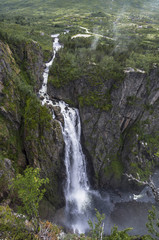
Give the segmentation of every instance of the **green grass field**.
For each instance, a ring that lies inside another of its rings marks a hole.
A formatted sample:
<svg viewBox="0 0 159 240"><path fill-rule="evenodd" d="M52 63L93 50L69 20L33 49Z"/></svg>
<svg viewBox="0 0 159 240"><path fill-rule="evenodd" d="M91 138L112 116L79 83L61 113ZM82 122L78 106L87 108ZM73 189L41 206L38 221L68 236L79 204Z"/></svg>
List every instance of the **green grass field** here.
<svg viewBox="0 0 159 240"><path fill-rule="evenodd" d="M66 29L70 29L70 38L73 34L80 33L84 33L84 30L80 29L80 26L87 27L91 31L109 37L116 39L113 44L114 48L114 51L126 54L128 51L132 52L131 58L126 62L128 63L133 62L136 57L133 52L137 52L137 54L148 54L148 58L152 59L155 55L154 61L156 61L156 57L158 54L158 44L159 36L158 32L159 26L159 17L158 13L159 7L159 1L157 0L150 1L146 0L113 0L91 0L66 0L68 1L60 0L33 0L35 1L27 0L26 1L20 0L1 0L0 5L0 31L1 35L7 34L9 38L14 38L22 40L24 39L28 41L37 41L45 51L51 51L52 47L52 42L49 36L53 33L61 33ZM104 45L105 41L100 39L99 43Z"/></svg>

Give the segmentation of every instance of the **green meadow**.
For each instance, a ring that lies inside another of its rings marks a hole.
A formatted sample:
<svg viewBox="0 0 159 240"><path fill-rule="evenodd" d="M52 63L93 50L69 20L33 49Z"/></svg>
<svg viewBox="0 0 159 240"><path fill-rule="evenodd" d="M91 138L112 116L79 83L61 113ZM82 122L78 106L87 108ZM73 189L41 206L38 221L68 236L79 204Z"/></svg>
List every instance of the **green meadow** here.
<svg viewBox="0 0 159 240"><path fill-rule="evenodd" d="M115 1L105 0L93 1L85 0L70 0L66 1L60 0L36 0L32 1L10 0L7 1L1 0L0 5L0 34L2 39L5 39L9 42L13 42L13 39L17 41L35 41L43 48L45 59L43 60L48 61L52 50L52 40L50 35L56 33L63 33L65 29L69 29L69 33L66 38L61 34L60 41L64 43L64 49L61 49L61 57L64 52L70 52L77 68L79 66L78 61L75 56L80 42L85 56L87 51L92 50L93 42L95 46L92 53L90 61L99 66L103 60L93 56L106 56L112 60L112 66L114 61L123 69L130 67L148 72L155 66L159 64L158 48L159 36L159 17L158 13L159 7L159 2L156 0L150 2L146 0L138 1L127 0ZM76 39L70 40L73 35L81 33L85 33L85 30L80 28L81 26L89 29L90 32L105 36L103 37L92 36L90 39ZM85 64L86 59L83 58L83 64ZM63 62L59 62L58 65L63 64ZM74 44L73 48L70 44ZM111 72L115 70L113 67Z"/></svg>

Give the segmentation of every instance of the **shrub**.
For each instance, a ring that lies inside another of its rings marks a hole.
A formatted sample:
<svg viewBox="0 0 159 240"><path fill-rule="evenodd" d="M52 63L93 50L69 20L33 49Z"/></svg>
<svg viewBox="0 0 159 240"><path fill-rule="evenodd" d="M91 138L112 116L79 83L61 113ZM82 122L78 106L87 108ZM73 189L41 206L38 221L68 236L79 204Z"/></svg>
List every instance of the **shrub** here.
<svg viewBox="0 0 159 240"><path fill-rule="evenodd" d="M104 214L100 214L98 210L97 212L97 209L95 209L96 213L96 218L98 219L93 221L95 222L93 222L90 220L88 220L88 223L91 230L90 231L91 239L94 240L98 240L102 239L102 237L104 230L104 225L103 220L105 219L105 215Z"/></svg>
<svg viewBox="0 0 159 240"><path fill-rule="evenodd" d="M10 206L3 207L5 206L0 206L0 231L2 239L10 239L19 240L23 239L28 240L34 240L34 234L29 231L28 230L25 225L25 218L21 216L14 213L9 207Z"/></svg>
<svg viewBox="0 0 159 240"><path fill-rule="evenodd" d="M18 194L18 196L22 202L22 206L19 206L19 212L26 215L28 219L28 220L32 220L34 226L34 230L37 232L38 231L39 223L39 215L38 213L39 203L42 199L45 192L45 189L41 189L43 185L49 182L50 181L46 178L47 179L41 179L40 176L40 169L36 168L36 169L31 168L33 167L28 168L24 171L24 175L18 174L13 180L13 182L11 186Z"/></svg>
<svg viewBox="0 0 159 240"><path fill-rule="evenodd" d="M152 205L152 210L149 211L148 220L147 224L146 225L147 228L149 233L151 234L147 236L146 239L147 240L159 239L159 213L155 207L153 206Z"/></svg>

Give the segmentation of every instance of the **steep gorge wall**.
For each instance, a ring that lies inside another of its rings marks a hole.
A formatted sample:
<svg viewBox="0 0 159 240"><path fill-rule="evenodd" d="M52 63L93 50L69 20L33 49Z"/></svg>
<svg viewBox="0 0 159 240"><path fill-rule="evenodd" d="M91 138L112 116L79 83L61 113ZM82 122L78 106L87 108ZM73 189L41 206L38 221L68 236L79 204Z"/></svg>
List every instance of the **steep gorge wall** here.
<svg viewBox="0 0 159 240"><path fill-rule="evenodd" d="M14 40L8 44L4 41L0 41L0 125L0 200L2 200L8 196L8 184L16 172L22 172L26 167L28 165L41 168L41 173L43 177L48 177L50 181L46 188L46 197L55 207L63 204L64 203L61 179L65 177L65 170L63 162L63 158L64 144L60 126L57 121L52 119L52 116L49 111L45 106L41 106L40 102L36 96L37 92L41 85L42 79L42 74L44 69L43 56L42 50L38 44L32 41L28 42L22 41L21 42Z"/></svg>
<svg viewBox="0 0 159 240"><path fill-rule="evenodd" d="M119 187L124 189L128 187L128 182L124 175L125 172L134 174L139 173L142 178L146 178L150 175L151 171L158 163L157 150L158 152L158 141L159 121L158 123L159 111L158 103L159 93L158 91L159 83L158 69L151 70L149 74L144 73L140 71L134 71L133 69L129 69L126 73L124 80L120 81L114 85L113 79L105 81L100 92L98 86L92 86L89 80L85 78L72 81L62 87L54 87L50 82L48 90L50 96L67 101L80 109L80 113L82 124L83 137L82 141L88 157L92 161L95 186L101 188L113 187L114 188ZM109 91L109 101L108 110L103 110L99 107L91 106L91 96L89 103L87 100L90 93L92 94L92 92L99 92L100 95ZM81 104L81 95L84 101Z"/></svg>
<svg viewBox="0 0 159 240"><path fill-rule="evenodd" d="M158 69L151 70L149 74L135 71L129 69L126 74L124 80L116 82L112 79L103 82L102 88L99 89L98 85L93 85L87 77L81 78L69 82L65 85L58 88L49 83L48 90L49 95L53 98L62 99L79 108L82 125L82 142L89 164L88 171L93 179L93 185L97 188L120 187L124 189L128 187L128 180L122 175L126 172L134 174L139 173L143 178L148 177L154 166L157 166L158 156L158 135L159 127L158 118L159 112L158 107L159 89ZM64 148L64 144L60 126L58 121L52 119L50 112L46 107L42 107L36 96L37 92L41 85L44 66L43 61L43 55L40 47L34 42L16 42L9 45L1 40L0 45L0 98L1 102L0 111L0 155L1 159L0 168L0 186L4 185L3 182L6 182L6 186L16 171L22 172L28 164L42 169L42 176L49 178L50 182L47 187L46 198L56 207L64 205L64 200L62 186L62 182L65 178L65 169L63 161ZM96 104L96 99L92 98L94 92L107 98L101 102L102 106ZM8 193L8 188L2 187L0 199L3 199ZM60 121L60 114L57 108L55 113Z"/></svg>

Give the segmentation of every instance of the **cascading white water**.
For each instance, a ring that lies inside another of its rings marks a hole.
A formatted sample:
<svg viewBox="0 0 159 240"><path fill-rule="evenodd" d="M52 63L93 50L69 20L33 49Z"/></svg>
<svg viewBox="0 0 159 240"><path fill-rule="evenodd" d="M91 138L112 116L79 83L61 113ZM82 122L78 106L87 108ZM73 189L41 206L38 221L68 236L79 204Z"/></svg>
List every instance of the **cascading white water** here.
<svg viewBox="0 0 159 240"><path fill-rule="evenodd" d="M54 38L53 45L53 56L50 62L46 64L46 67L44 71L43 78L43 82L42 87L39 92L40 97L42 100L42 104L48 104L54 106L59 106L64 119L64 126L60 123L62 129L65 145L65 160L64 158L66 169L66 176L67 176L64 190L66 203L66 215L71 217L84 214L87 206L89 202L89 188L88 179L86 171L86 164L85 157L83 153L80 141L81 135L81 126L79 113L78 109L69 107L65 102L61 101L57 101L53 103L49 98L47 91L47 85L48 79L49 69L53 63L57 52L62 46L59 42L59 34L50 36ZM82 232L81 228L77 222L73 227L74 231ZM53 119L55 116L53 113Z"/></svg>
<svg viewBox="0 0 159 240"><path fill-rule="evenodd" d="M54 106L59 106L64 119L64 124L61 124L65 145L65 160L64 158L66 169L66 182L64 188L65 197L66 201L65 216L65 220L64 225L73 230L74 232L83 233L88 230L88 219L93 219L95 213L93 208L96 208L103 213L105 213L110 222L106 228L105 226L105 232L110 233L111 227L117 222L112 221L110 215L116 202L120 203L121 202L125 204L124 207L127 206L126 202L132 201L133 197L132 194L127 194L121 198L113 193L112 201L110 201L110 195L104 192L102 198L98 191L94 191L90 190L86 170L86 163L85 159L80 142L81 134L81 127L79 114L78 109L74 108L70 108L65 102L61 101L52 102L49 98L47 91L47 85L48 79L49 69L53 63L57 52L62 46L59 42L59 34L55 34L57 35L52 35L53 40L53 56L50 62L46 64L43 76L43 82L42 87L39 92L40 98L42 101L42 105L46 104ZM126 218L124 225L123 220L121 226L118 224L119 228L123 230L123 226L127 228L134 225ZM136 221L136 215L133 210L131 217L135 217L135 223L140 226L141 220ZM141 230L134 232L134 234L142 234L145 230L141 223ZM115 219L120 219L120 216L116 215ZM143 212L142 210L141 219L143 218ZM53 119L55 116L53 113ZM146 195L144 194L144 200Z"/></svg>
<svg viewBox="0 0 159 240"><path fill-rule="evenodd" d="M66 187L65 189L66 207L66 211L73 211L78 214L82 213L86 204L88 203L88 192L89 188L87 175L86 170L85 156L84 156L80 142L81 134L81 127L79 113L77 109L68 107L69 106L62 101L60 101L58 105L61 109L61 112L64 118L64 122L63 133L65 144L65 162L67 177Z"/></svg>
<svg viewBox="0 0 159 240"><path fill-rule="evenodd" d="M47 94L47 86L49 70L51 66L52 65L56 55L56 52L59 51L62 46L59 42L59 34L55 34L50 36L54 39L53 44L53 56L51 60L49 61L51 62L46 63L46 65L43 75L43 82L42 87L39 91L39 95L43 98L42 104L45 105L43 104L48 104L48 103L52 105L53 105L53 104L51 100L49 100L49 96Z"/></svg>

